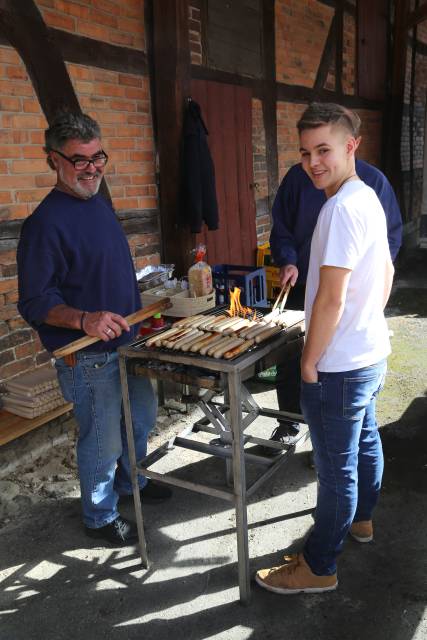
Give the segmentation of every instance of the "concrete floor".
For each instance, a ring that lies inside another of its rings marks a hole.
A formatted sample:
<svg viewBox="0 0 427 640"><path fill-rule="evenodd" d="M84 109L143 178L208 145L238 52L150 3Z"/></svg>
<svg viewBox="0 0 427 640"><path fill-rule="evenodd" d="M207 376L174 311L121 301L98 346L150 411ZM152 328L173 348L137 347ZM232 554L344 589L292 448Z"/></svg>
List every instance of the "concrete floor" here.
<svg viewBox="0 0 427 640"><path fill-rule="evenodd" d="M98 547L82 534L79 501L73 492L61 500L46 499L22 509L0 532L0 640L138 639L151 640L241 640L245 639L330 640L421 640L427 639L427 398L426 394L427 352L427 293L418 287L397 289L389 306L389 326L395 331L387 385L378 407L386 462L382 497L375 515L375 542L364 546L349 540L339 561L339 590L326 595L275 596L253 585L251 605L243 608L238 601L234 510L221 500L178 489L169 505L144 507L146 531L152 565L148 571L141 569L135 546L117 550ZM248 511L251 570L278 563L284 551L298 549L312 524L311 511L315 503L316 483L314 471L307 466L307 449L296 453L250 501ZM213 482L222 482L224 468L221 460L203 459L187 451L184 456L170 459L186 477L206 477ZM275 393L262 387L262 393L255 395L260 404L275 404ZM269 433L272 423L266 420L259 425L260 432ZM123 514L132 516L131 506ZM183 428L184 420L174 429Z"/></svg>

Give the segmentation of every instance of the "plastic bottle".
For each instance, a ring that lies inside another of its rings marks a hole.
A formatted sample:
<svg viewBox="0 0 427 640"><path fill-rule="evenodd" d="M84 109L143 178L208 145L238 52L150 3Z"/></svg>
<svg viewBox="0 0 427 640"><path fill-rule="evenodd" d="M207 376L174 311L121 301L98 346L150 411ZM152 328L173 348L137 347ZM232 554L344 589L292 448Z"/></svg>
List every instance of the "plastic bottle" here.
<svg viewBox="0 0 427 640"><path fill-rule="evenodd" d="M212 271L210 266L204 261L206 254L206 246L200 243L195 250L195 263L189 270L188 274L190 297L195 297L206 296L212 292Z"/></svg>

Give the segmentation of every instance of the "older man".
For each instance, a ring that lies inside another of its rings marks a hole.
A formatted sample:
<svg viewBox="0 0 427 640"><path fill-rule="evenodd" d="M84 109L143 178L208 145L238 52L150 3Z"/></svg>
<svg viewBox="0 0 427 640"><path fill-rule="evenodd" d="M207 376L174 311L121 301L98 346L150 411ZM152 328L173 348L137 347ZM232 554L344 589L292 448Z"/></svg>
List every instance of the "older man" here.
<svg viewBox="0 0 427 640"><path fill-rule="evenodd" d="M138 539L135 525L119 515L117 508L119 496L130 496L132 492L127 444L123 418L117 348L130 341L135 334L135 329L128 326L125 316L138 310L141 305L129 245L112 208L98 193L108 159L101 142L100 128L94 120L83 114L61 113L45 132L45 149L49 166L57 172L57 182L53 189L24 223L17 254L19 283L19 310L23 317L38 333L45 348L51 352L85 335L101 338L99 342L77 353L72 362L57 358L56 366L61 387L65 398L72 403L79 428L77 451L83 514L86 534L120 546ZM150 381L144 378L130 376L129 387L138 459L146 454L147 436L155 423L157 403ZM142 501L160 501L170 497L170 490L139 477Z"/></svg>

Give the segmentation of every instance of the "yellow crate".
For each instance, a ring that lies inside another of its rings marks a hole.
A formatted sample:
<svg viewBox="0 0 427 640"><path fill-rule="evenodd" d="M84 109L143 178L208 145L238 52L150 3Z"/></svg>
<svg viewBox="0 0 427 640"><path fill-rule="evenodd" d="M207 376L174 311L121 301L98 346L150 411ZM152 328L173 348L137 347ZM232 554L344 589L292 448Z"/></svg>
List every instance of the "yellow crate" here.
<svg viewBox="0 0 427 640"><path fill-rule="evenodd" d="M272 299L276 297L280 290L280 270L278 267L265 267L267 287L267 298ZM276 289L279 289L277 292Z"/></svg>

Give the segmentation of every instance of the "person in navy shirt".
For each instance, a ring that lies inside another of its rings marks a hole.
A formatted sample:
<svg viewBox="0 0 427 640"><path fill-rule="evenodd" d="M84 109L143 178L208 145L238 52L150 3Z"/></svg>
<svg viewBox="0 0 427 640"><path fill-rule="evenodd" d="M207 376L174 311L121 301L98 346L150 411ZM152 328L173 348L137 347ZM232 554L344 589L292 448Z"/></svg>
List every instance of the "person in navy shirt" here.
<svg viewBox="0 0 427 640"><path fill-rule="evenodd" d="M283 179L276 195L272 210L273 222L270 238L270 246L274 264L280 268L280 281L282 286L289 282L292 286L286 306L290 309L304 309L305 284L307 276L312 235L321 209L326 201L325 191L316 188L300 163L291 167ZM402 218L397 200L389 181L380 170L364 161L356 159L356 170L358 177L375 191L382 205L386 217L388 241L392 260L396 258L402 242ZM299 402L300 388L300 352L291 359L277 367L277 390L279 410L301 414ZM299 423L292 421L280 421L271 436L272 440L288 445L294 444L299 434ZM271 449L265 448L265 452L271 454ZM359 147L361 138L356 141Z"/></svg>
<svg viewBox="0 0 427 640"><path fill-rule="evenodd" d="M58 115L45 133L47 162L57 175L57 184L23 225L17 253L19 294L18 308L22 316L38 333L43 346L51 352L85 335L96 337L99 341L69 358L57 358L55 364L64 398L74 404L74 412L79 428L77 455L85 531L88 536L105 540L114 545L126 545L138 539L135 524L121 517L118 511L118 500L132 495L130 467L122 409L122 400L117 347L128 342L134 337L136 328L130 328L124 317L142 308L134 268L127 240L111 205L98 194L108 157L103 149L99 125L87 115L66 112ZM137 459L146 455L148 433L156 423L157 401L151 384L148 378L129 376L129 389ZM139 476L141 499L145 501L161 501L171 496L170 490Z"/></svg>

